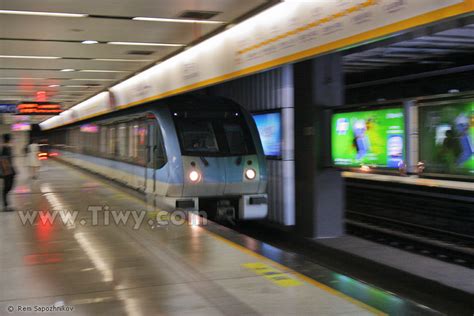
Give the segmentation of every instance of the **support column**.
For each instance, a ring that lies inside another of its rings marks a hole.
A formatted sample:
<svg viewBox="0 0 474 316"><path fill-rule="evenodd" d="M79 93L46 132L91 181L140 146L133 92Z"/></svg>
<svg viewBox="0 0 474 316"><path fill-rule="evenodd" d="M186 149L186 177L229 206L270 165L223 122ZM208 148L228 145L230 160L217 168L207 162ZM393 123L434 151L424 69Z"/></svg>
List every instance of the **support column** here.
<svg viewBox="0 0 474 316"><path fill-rule="evenodd" d="M419 160L418 145L418 109L414 100L408 100L404 102L405 124L405 129L406 133L405 138L405 155L406 155L405 159L407 166L407 171L410 173L417 173L417 164Z"/></svg>
<svg viewBox="0 0 474 316"><path fill-rule="evenodd" d="M313 238L323 238L340 236L344 234L344 226L345 190L343 180L339 171L332 167L331 156L331 135L330 108L344 104L344 87L342 63L342 58L340 54L332 54L299 63L294 65L295 105L295 150L296 172L296 231L303 236Z"/></svg>

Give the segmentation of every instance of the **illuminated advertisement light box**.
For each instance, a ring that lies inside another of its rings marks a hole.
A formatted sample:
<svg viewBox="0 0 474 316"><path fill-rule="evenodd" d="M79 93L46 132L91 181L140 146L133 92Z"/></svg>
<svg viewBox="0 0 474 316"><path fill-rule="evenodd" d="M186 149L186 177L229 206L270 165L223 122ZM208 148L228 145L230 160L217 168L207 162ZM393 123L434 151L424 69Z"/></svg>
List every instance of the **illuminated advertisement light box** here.
<svg viewBox="0 0 474 316"><path fill-rule="evenodd" d="M398 168L400 162L404 161L405 153L404 143L405 133L404 114L402 108L393 108L370 110L353 112L337 113L333 115L331 136L332 140L332 156L334 165L344 167L359 167L363 165L382 168Z"/></svg>
<svg viewBox="0 0 474 316"><path fill-rule="evenodd" d="M419 110L419 122L420 126L419 133L419 159L425 162L425 172L430 173L435 173L465 175L470 175L474 176L474 102L461 102L456 104L432 106L422 106Z"/></svg>
<svg viewBox="0 0 474 316"><path fill-rule="evenodd" d="M253 117L257 126L260 137L264 151L265 155L271 157L281 157L282 130L281 123L281 112L274 112L272 113L253 114Z"/></svg>
<svg viewBox="0 0 474 316"><path fill-rule="evenodd" d="M30 131L31 129L31 125L28 123L24 122L20 122L11 125L11 130L14 131Z"/></svg>
<svg viewBox="0 0 474 316"><path fill-rule="evenodd" d="M16 110L17 105L16 104L8 103L0 103L0 113L16 113L17 109Z"/></svg>
<svg viewBox="0 0 474 316"><path fill-rule="evenodd" d="M95 124L85 124L80 126L80 131L86 133L98 133L99 131L99 127Z"/></svg>

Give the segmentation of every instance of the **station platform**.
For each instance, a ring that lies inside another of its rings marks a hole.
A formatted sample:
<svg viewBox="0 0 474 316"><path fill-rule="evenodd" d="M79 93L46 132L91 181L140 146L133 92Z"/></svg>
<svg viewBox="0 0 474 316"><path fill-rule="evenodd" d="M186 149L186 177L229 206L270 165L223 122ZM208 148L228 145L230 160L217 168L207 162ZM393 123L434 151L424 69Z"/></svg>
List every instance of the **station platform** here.
<svg viewBox="0 0 474 316"><path fill-rule="evenodd" d="M221 227L211 222L191 226L189 222L162 226L153 220L154 210L141 199L80 170L49 159L42 167L38 180L30 180L21 168L17 184L10 197L15 211L0 213L1 236L0 251L0 306L1 314L33 315L36 307L46 309L45 315L54 314L54 308L76 315L98 315L106 312L115 315L382 315L438 315L439 313L426 307L307 261L301 262L290 253ZM53 222L35 211L58 211L58 217ZM131 211L129 221L116 223L119 211ZM279 259L284 258L297 268L289 268L289 264L281 264ZM101 211L92 211L91 207L100 207ZM65 221L66 214L73 216Z"/></svg>
<svg viewBox="0 0 474 316"><path fill-rule="evenodd" d="M415 185L425 187L447 189L451 189L464 191L469 192L474 192L474 182L458 181L438 179L422 178L415 175L409 176L390 175L367 173L346 171L341 173L344 178L366 180L376 181L384 183L385 182L396 183L400 184Z"/></svg>

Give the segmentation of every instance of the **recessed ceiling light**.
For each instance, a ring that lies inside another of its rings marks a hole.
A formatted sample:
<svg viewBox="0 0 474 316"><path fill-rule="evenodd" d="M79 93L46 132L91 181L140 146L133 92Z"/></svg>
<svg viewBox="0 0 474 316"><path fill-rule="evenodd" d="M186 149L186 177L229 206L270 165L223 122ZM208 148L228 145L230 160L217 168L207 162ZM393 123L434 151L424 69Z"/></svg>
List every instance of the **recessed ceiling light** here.
<svg viewBox="0 0 474 316"><path fill-rule="evenodd" d="M59 87L61 86L57 84L53 84L48 86L48 87L52 88Z"/></svg>
<svg viewBox="0 0 474 316"><path fill-rule="evenodd" d="M87 14L79 14L67 13L49 12L29 11L24 11L4 10L0 10L0 14L24 15L33 15L44 16L65 17L86 17L89 15Z"/></svg>
<svg viewBox="0 0 474 316"><path fill-rule="evenodd" d="M4 58L21 59L61 59L61 57L51 56L37 56L19 55L0 55L0 58Z"/></svg>
<svg viewBox="0 0 474 316"><path fill-rule="evenodd" d="M92 60L99 61L103 61L120 62L150 62L153 60L137 59L115 59L101 58L97 58Z"/></svg>
<svg viewBox="0 0 474 316"><path fill-rule="evenodd" d="M80 43L88 45L93 44L97 44L98 42L99 41L91 40L85 40Z"/></svg>
<svg viewBox="0 0 474 316"><path fill-rule="evenodd" d="M119 73L128 72L130 71L113 70L91 70L85 69L87 70L80 70L80 72L84 72L97 73L102 73L100 72L107 73Z"/></svg>
<svg viewBox="0 0 474 316"><path fill-rule="evenodd" d="M136 17L132 20L143 21L163 22L182 23L191 23L212 24L223 24L226 23L222 21L206 20L190 19L170 18L163 18L143 17Z"/></svg>
<svg viewBox="0 0 474 316"><path fill-rule="evenodd" d="M180 44L162 43L154 43L146 42L148 43L140 42L107 42L107 44L116 45L123 45L142 46L163 46L178 47L187 46L184 44Z"/></svg>
<svg viewBox="0 0 474 316"><path fill-rule="evenodd" d="M74 69L63 69L59 71L66 72L73 72L76 70Z"/></svg>

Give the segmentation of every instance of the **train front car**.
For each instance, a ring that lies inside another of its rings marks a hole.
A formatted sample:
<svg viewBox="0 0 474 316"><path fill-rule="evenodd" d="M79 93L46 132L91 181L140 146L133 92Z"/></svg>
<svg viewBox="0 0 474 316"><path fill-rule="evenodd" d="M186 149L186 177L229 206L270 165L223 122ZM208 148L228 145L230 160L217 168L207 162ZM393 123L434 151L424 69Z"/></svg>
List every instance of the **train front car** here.
<svg viewBox="0 0 474 316"><path fill-rule="evenodd" d="M266 189L267 182L266 161L256 126L252 118L241 106L227 99L201 96L177 97L167 102L175 133L175 139L180 145L168 148L180 152L168 153L168 157L172 157L170 163L170 168L175 170L174 176L182 180L182 186L174 192L169 191L168 195L180 196L176 203L176 207L189 207L208 212L208 216L218 219L236 219L240 220L259 219L266 217L268 211Z"/></svg>

